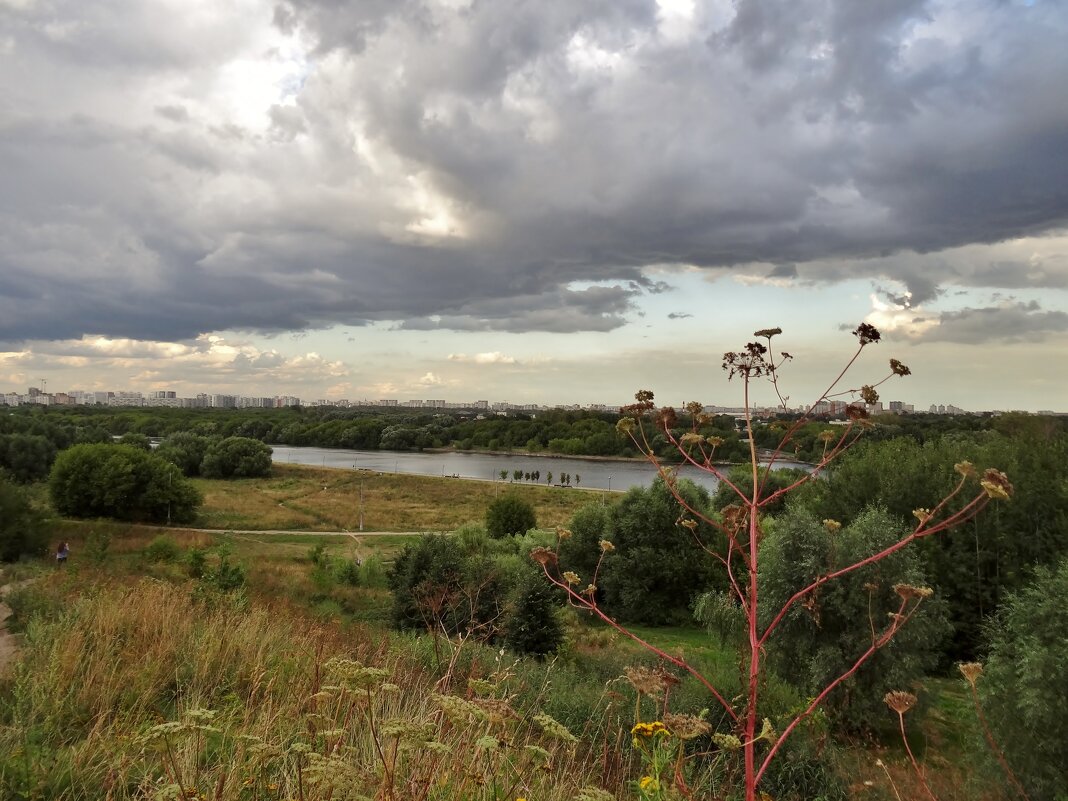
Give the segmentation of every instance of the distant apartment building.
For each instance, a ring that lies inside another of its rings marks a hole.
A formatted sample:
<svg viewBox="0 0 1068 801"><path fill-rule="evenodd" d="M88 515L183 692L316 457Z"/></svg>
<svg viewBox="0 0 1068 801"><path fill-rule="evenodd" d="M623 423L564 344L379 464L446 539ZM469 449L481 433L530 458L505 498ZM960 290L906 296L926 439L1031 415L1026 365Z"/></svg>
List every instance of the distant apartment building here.
<svg viewBox="0 0 1068 801"><path fill-rule="evenodd" d="M130 391L121 391L113 393L109 393L108 405L116 407L142 407L144 399L142 393Z"/></svg>

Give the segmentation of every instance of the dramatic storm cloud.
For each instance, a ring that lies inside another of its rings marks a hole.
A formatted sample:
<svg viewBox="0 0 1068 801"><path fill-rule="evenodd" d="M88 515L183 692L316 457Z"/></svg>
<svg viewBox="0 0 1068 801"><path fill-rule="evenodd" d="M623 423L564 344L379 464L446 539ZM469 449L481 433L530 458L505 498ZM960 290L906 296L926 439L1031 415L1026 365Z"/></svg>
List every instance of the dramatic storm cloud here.
<svg viewBox="0 0 1068 801"><path fill-rule="evenodd" d="M320 330L523 334L606 333L655 318L676 327L703 310L655 301L694 271L714 282L736 277L747 287L827 287L863 279L897 322L962 290L1062 290L1068 286L1068 111L1063 88L1068 69L1068 11L1056 0L541 0L534 2L451 0L0 0L0 351L23 353L21 344L99 337L202 348L202 335L231 331L264 338ZM1002 338L1012 343L1064 331L1059 310L977 304L923 310L925 341L960 342ZM457 343L452 352L497 352L498 345Z"/></svg>

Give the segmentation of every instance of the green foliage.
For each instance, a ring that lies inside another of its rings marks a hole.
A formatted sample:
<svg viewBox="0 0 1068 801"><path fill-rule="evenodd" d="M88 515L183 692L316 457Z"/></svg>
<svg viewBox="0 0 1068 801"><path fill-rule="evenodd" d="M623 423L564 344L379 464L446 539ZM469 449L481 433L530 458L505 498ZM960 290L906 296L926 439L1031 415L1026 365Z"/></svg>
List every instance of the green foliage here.
<svg viewBox="0 0 1068 801"><path fill-rule="evenodd" d="M782 468L760 473L759 477L763 484L762 497L766 497L794 483L808 474L805 470L791 468ZM753 486L751 466L746 465L732 467L728 473L728 479L749 498L751 499ZM711 501L712 508L718 511L731 504L738 504L740 500L737 493L725 483L721 483ZM764 507L765 514L776 514L785 506L786 496L782 496L773 503Z"/></svg>
<svg viewBox="0 0 1068 801"><path fill-rule="evenodd" d="M229 555L223 554L215 567L206 571L203 576L204 581L223 592L234 592L244 587L246 579L244 570L240 564L229 562Z"/></svg>
<svg viewBox="0 0 1068 801"><path fill-rule="evenodd" d="M536 515L533 507L528 501L517 495L507 493L491 502L486 513L486 530L489 536L495 538L524 534L529 530L537 526Z"/></svg>
<svg viewBox="0 0 1068 801"><path fill-rule="evenodd" d="M180 546L174 538L166 534L162 534L154 538L146 547L144 551L145 558L150 562L174 562L180 555L182 550Z"/></svg>
<svg viewBox="0 0 1068 801"><path fill-rule="evenodd" d="M609 510L607 527L602 538L611 541L616 548L603 561L598 581L605 609L616 618L631 622L658 625L690 618L689 610L695 597L713 586L718 577L710 559L703 558L694 543L694 534L678 524L681 517L690 517L659 476L649 488L632 488ZM686 480L679 480L677 490L691 508L707 511L709 498L705 490ZM718 544L718 533L701 521L694 533L711 546ZM576 527L583 529L582 540L592 539L595 514L587 511L588 517ZM590 548L583 542L587 560L599 558L600 547ZM579 574L582 581L591 581L593 577L588 568ZM574 569L562 560L563 568Z"/></svg>
<svg viewBox="0 0 1068 801"><path fill-rule="evenodd" d="M85 541L84 549L87 560L91 563L99 566L105 563L108 559L112 540L112 534L106 530L98 531L94 530L90 532Z"/></svg>
<svg viewBox="0 0 1068 801"><path fill-rule="evenodd" d="M486 628L499 614L500 583L491 561L483 557L466 555L458 543L444 536L426 535L413 544L409 544L396 559L388 576L389 586L393 596L392 622L396 628L463 633L480 629L485 639L493 634Z"/></svg>
<svg viewBox="0 0 1068 801"><path fill-rule="evenodd" d="M1041 417L1026 426L1015 426L1013 437L992 431L938 436L921 443L904 437L878 442L863 442L846 454L823 481L810 482L796 497L818 517L849 522L870 504L885 507L904 527L916 525L911 511L921 507L932 508L959 480L952 466L967 458L980 470L993 466L1007 473L1016 490L1010 502L995 502L964 527L918 543L932 583L948 603L953 635L947 649L950 660L974 659L981 645L983 621L996 609L1006 594L1027 585L1037 565L1052 565L1068 553L1068 437L1061 426L1043 426ZM973 483L961 494L966 497L976 490ZM955 510L962 501L955 500L946 509Z"/></svg>
<svg viewBox="0 0 1068 801"><path fill-rule="evenodd" d="M745 614L735 595L728 591L713 591L700 594L695 601L693 610L695 619L704 626L709 633L716 635L721 645L734 643L746 628L746 619Z"/></svg>
<svg viewBox="0 0 1068 801"><path fill-rule="evenodd" d="M9 562L17 560L21 556L40 556L48 550L46 536L40 515L33 507L25 491L0 477L0 561Z"/></svg>
<svg viewBox="0 0 1068 801"><path fill-rule="evenodd" d="M516 597L504 624L504 641L509 648L519 653L537 656L544 656L557 650L564 640L564 630L558 614L556 594L540 573L528 569L517 589Z"/></svg>
<svg viewBox="0 0 1068 801"><path fill-rule="evenodd" d="M38 435L17 433L0 435L0 469L7 472L15 481L24 483L45 479L56 457L56 447L48 438Z"/></svg>
<svg viewBox="0 0 1068 801"><path fill-rule="evenodd" d="M186 568L188 573L191 578L198 579L202 578L207 571L207 553L205 549L201 548L190 548L186 554Z"/></svg>
<svg viewBox="0 0 1068 801"><path fill-rule="evenodd" d="M271 448L262 442L245 437L234 436L212 443L208 448L200 467L201 475L207 478L245 478L270 476L271 467Z"/></svg>
<svg viewBox="0 0 1068 801"><path fill-rule="evenodd" d="M1065 759L1065 745L1068 741L1068 717L1063 713L1068 707L1068 559L1054 569L1043 568L1038 571L1034 582L1008 598L989 629L989 656L978 689L994 735L1004 751L1008 762L1034 801L1052 801L1063 798L1068 784L1068 763Z"/></svg>
<svg viewBox="0 0 1068 801"><path fill-rule="evenodd" d="M160 456L175 464L185 475L191 477L200 475L201 465L211 443L211 439L192 432L182 432L173 434L165 439L155 451Z"/></svg>
<svg viewBox="0 0 1068 801"><path fill-rule="evenodd" d="M127 520L164 522L169 519L181 522L192 520L201 501L200 493L181 474L175 466L154 454L123 445L75 445L58 456L51 473L49 487L53 507L62 514L75 517L110 517Z"/></svg>
<svg viewBox="0 0 1068 801"><path fill-rule="evenodd" d="M769 640L768 655L777 670L806 693L815 693L828 685L872 645L873 634L886 630L889 614L898 612L902 601L892 588L896 583L924 586L925 580L916 551L904 549L822 585L810 605L794 604ZM898 541L904 535L899 524L882 509L869 509L856 518L852 524L832 533L822 523L803 510L791 507L780 517L768 522L760 556L759 585L762 630L793 594L827 573L854 563ZM825 711L844 732L866 731L886 717L882 698L887 691L908 687L936 663L940 645L948 633L944 603L936 599L925 600L916 615L854 674L827 697Z"/></svg>
<svg viewBox="0 0 1068 801"><path fill-rule="evenodd" d="M359 565L359 582L360 586L370 589L384 589L388 587L387 573L384 565L381 556L376 553L363 560Z"/></svg>
<svg viewBox="0 0 1068 801"><path fill-rule="evenodd" d="M146 452L151 450L151 444L149 438L142 433L130 431L122 435L118 441L119 444L137 448Z"/></svg>

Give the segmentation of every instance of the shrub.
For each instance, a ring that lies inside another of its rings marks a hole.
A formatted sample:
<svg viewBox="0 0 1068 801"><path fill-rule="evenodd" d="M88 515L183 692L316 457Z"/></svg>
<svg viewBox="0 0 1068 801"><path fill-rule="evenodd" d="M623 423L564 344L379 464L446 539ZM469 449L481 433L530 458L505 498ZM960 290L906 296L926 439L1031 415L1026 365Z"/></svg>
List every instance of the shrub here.
<svg viewBox="0 0 1068 801"><path fill-rule="evenodd" d="M137 448L146 452L151 450L151 444L149 438L143 434L136 432L126 432L118 441L119 444Z"/></svg>
<svg viewBox="0 0 1068 801"><path fill-rule="evenodd" d="M536 516L532 505L517 495L508 493L494 500L487 509L486 516L486 530L490 537L497 538L522 534L537 526Z"/></svg>
<svg viewBox="0 0 1068 801"><path fill-rule="evenodd" d="M1009 597L988 629L989 657L978 689L994 735L1004 752L1008 762L1034 801L1052 801L1063 798L1068 784L1068 763L1063 756L1068 737L1068 719L1063 712L1068 706L1068 559L1054 569L1040 568L1032 584Z"/></svg>
<svg viewBox="0 0 1068 801"><path fill-rule="evenodd" d="M387 575L381 557L377 554L373 554L359 564L359 584L363 587L373 589L383 589L388 586Z"/></svg>
<svg viewBox="0 0 1068 801"><path fill-rule="evenodd" d="M208 447L200 468L201 475L207 478L238 478L265 477L270 475L272 461L271 456L272 452L269 446L255 439L234 436L213 443Z"/></svg>
<svg viewBox="0 0 1068 801"><path fill-rule="evenodd" d="M34 556L44 554L47 550L46 536L40 516L32 506L27 495L23 490L0 477L0 561L11 562L22 556Z"/></svg>
<svg viewBox="0 0 1068 801"><path fill-rule="evenodd" d="M151 562L171 562L176 560L181 553L181 548L174 538L166 534L155 537L147 546L144 551L144 555L147 560Z"/></svg>

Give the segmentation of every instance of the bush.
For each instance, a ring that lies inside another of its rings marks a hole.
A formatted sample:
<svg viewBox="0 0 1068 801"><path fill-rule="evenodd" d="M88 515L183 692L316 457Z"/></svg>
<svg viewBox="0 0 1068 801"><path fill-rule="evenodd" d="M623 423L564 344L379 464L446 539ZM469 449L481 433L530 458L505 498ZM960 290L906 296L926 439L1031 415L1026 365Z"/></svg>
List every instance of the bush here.
<svg viewBox="0 0 1068 801"><path fill-rule="evenodd" d="M271 456L272 452L269 446L255 439L234 436L213 443L208 447L200 468L201 475L207 478L239 478L266 477L270 475L272 461Z"/></svg>
<svg viewBox="0 0 1068 801"><path fill-rule="evenodd" d="M537 526L535 511L530 503L515 494L505 494L491 503L486 512L486 530L490 537L497 538L522 534Z"/></svg>
<svg viewBox="0 0 1068 801"><path fill-rule="evenodd" d="M207 437L190 432L178 432L166 438L155 451L157 455L175 464L186 476L191 477L200 475L201 465L212 441Z"/></svg>
<svg viewBox="0 0 1068 801"><path fill-rule="evenodd" d="M499 615L500 582L491 561L483 557L465 555L457 542L442 536L426 535L414 544L408 544L395 561L388 578L393 597L392 617L394 626L401 629L420 629L445 630L451 634L483 629L481 636L488 639L494 633L485 628Z"/></svg>
<svg viewBox="0 0 1068 801"><path fill-rule="evenodd" d="M359 564L359 584L363 587L373 589L383 589L388 586L388 582L386 572L381 557L377 554L373 554Z"/></svg>
<svg viewBox="0 0 1068 801"><path fill-rule="evenodd" d="M40 516L32 506L27 495L23 490L0 477L0 561L8 562L15 561L22 556L32 556L43 555L47 550L46 536Z"/></svg>
<svg viewBox="0 0 1068 801"><path fill-rule="evenodd" d="M1034 801L1052 801L1063 798L1068 784L1068 763L1063 756L1068 737L1068 719L1063 712L1068 706L1068 563L1067 559L1054 569L1042 568L1031 585L1009 597L988 629L989 657L978 687L994 735L1004 751L1008 762Z"/></svg>
<svg viewBox="0 0 1068 801"><path fill-rule="evenodd" d="M48 482L54 508L62 514L74 517L110 517L126 520L162 522L171 519L180 522L191 521L201 500L199 492L181 474L175 466L156 455L129 446L91 445L77 445L59 454Z"/></svg>
<svg viewBox="0 0 1068 801"><path fill-rule="evenodd" d="M768 656L782 675L791 679L804 693L814 693L828 685L872 645L872 630L883 631L889 614L897 611L901 601L892 587L897 583L922 586L926 583L915 550L905 549L825 584L814 596L814 604L794 604L769 640ZM762 628L770 624L769 614L780 609L793 594L819 577L882 550L903 537L899 524L882 509L867 509L851 525L834 532L808 513L793 506L767 528L761 554L759 585L761 607L769 613L759 622ZM847 732L861 732L886 719L883 697L887 691L908 687L938 662L939 646L949 633L944 602L934 599L925 601L915 617L849 679L828 696L824 707L830 719Z"/></svg>
<svg viewBox="0 0 1068 801"><path fill-rule="evenodd" d="M144 551L144 555L147 560L151 562L172 562L176 560L181 553L181 548L174 538L167 535L159 535L150 542Z"/></svg>
<svg viewBox="0 0 1068 801"><path fill-rule="evenodd" d="M135 432L126 432L118 441L119 444L137 448L146 452L151 450L151 444L149 438L143 434Z"/></svg>

